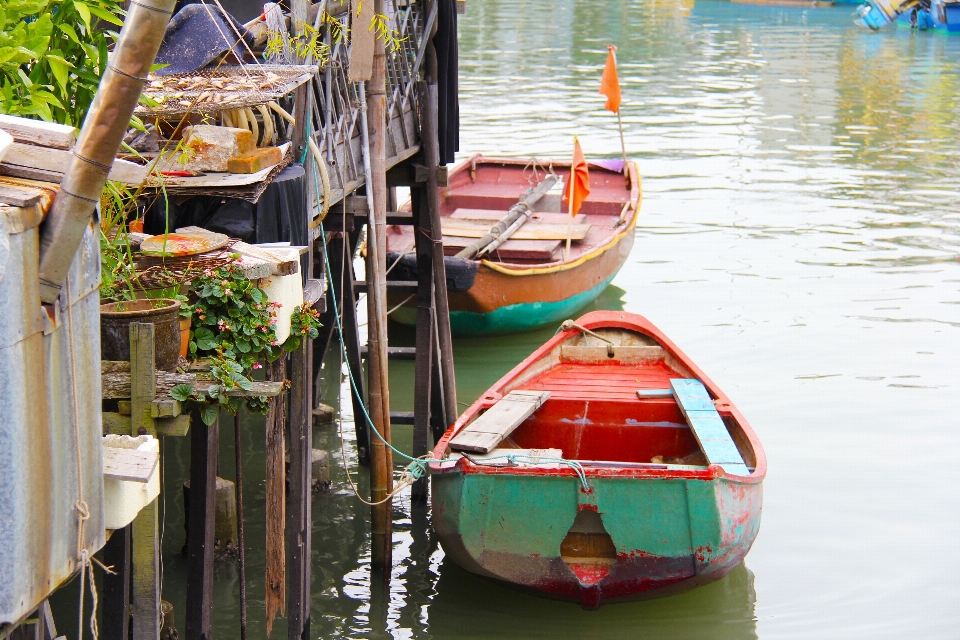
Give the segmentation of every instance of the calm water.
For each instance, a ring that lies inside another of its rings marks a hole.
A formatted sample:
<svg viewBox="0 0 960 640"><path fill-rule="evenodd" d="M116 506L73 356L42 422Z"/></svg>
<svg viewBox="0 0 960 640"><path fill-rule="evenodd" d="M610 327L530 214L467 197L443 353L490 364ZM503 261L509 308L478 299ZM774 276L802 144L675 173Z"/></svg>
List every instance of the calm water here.
<svg viewBox="0 0 960 640"><path fill-rule="evenodd" d="M766 446L769 465L761 532L745 564L723 581L680 596L642 603L606 606L597 612L522 595L464 572L447 560L405 497L396 504L395 566L388 594L370 584L368 510L353 497L342 466L357 470L349 407L344 410L345 443L334 428L317 428L316 445L328 448L335 463L335 487L315 501L313 636L327 638L955 638L960 621L959 540L960 354L960 37L893 30L873 35L853 28L849 8L777 8L708 1L470 0L461 24L462 150L544 158L569 155L575 133L589 156L619 156L618 126L596 91L608 41L618 44L628 151L640 162L645 194L634 254L595 308L622 308L646 315L667 332L739 405ZM467 403L553 333L552 329L526 335L456 342L459 399ZM253 422L245 429L251 637L263 637L263 426ZM174 603L182 627L185 569L179 486L189 457L184 443L168 443L164 596ZM232 563L217 572L216 638L237 638L237 577ZM392 365L394 407L412 409L412 366ZM221 476L233 477L231 431L225 428ZM401 446L409 448L409 429L394 429ZM337 383L329 381L324 400L336 403ZM278 620L273 637L286 637L285 620Z"/></svg>

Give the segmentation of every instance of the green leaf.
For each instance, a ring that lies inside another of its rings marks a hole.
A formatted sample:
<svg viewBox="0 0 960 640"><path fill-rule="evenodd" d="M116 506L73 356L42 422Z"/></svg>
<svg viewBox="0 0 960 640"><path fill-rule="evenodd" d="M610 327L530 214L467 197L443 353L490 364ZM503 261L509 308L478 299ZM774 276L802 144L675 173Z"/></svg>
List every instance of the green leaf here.
<svg viewBox="0 0 960 640"><path fill-rule="evenodd" d="M214 404L205 404L201 410L201 418L206 425L209 426L215 423L219 414L219 406Z"/></svg>
<svg viewBox="0 0 960 640"><path fill-rule="evenodd" d="M66 97L69 79L69 68L73 66L61 58L59 59L55 56L47 56L47 61L59 87Z"/></svg>
<svg viewBox="0 0 960 640"><path fill-rule="evenodd" d="M182 402L190 399L194 392L193 387L188 384L179 384L170 389L170 396L177 400Z"/></svg>
<svg viewBox="0 0 960 640"><path fill-rule="evenodd" d="M88 32L91 30L91 13L89 7L83 2L76 0L74 0L73 5Z"/></svg>
<svg viewBox="0 0 960 640"><path fill-rule="evenodd" d="M81 41L75 30L71 24L65 23L57 24L57 28L67 36L70 40L79 45Z"/></svg>
<svg viewBox="0 0 960 640"><path fill-rule="evenodd" d="M123 26L123 21L113 14L99 7L90 4L88 7L89 12L105 21L118 26Z"/></svg>

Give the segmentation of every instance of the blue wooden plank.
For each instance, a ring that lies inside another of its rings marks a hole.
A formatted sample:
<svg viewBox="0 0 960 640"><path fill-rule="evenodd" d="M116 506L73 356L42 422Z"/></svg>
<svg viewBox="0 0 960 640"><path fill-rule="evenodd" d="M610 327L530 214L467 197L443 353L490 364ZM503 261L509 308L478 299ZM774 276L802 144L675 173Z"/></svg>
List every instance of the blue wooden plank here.
<svg viewBox="0 0 960 640"><path fill-rule="evenodd" d="M738 450L704 386L698 379L671 379L671 386L675 398L709 463L721 465L726 472L738 475L750 475Z"/></svg>
<svg viewBox="0 0 960 640"><path fill-rule="evenodd" d="M637 390L637 394L640 399L649 398L674 397L672 389L643 389Z"/></svg>

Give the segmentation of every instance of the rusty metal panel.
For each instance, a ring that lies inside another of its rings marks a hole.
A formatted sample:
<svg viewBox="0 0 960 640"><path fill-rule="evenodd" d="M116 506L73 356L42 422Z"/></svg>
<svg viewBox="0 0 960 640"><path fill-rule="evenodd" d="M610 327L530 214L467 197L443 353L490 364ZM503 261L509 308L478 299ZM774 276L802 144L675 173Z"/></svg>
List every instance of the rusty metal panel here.
<svg viewBox="0 0 960 640"><path fill-rule="evenodd" d="M40 303L38 271L39 243L37 227L8 236L10 248L4 277L0 281L0 412L0 574L0 625L17 621L33 609L77 569L78 521L77 502L81 494L91 514L84 526L83 547L92 553L104 545L101 443L99 305L99 246L97 229L91 223L69 270L69 301L64 294L62 309L46 325ZM71 331L68 316L72 319L74 367L70 361Z"/></svg>

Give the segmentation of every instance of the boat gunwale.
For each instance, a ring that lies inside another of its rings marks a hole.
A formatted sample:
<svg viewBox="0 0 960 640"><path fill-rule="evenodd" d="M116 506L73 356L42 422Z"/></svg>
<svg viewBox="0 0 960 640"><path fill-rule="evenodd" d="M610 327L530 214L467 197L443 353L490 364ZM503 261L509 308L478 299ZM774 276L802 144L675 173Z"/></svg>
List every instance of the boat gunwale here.
<svg viewBox="0 0 960 640"><path fill-rule="evenodd" d="M614 227L614 234L606 241L597 245L584 254L572 261L559 263L547 262L536 265L498 261L494 262L485 259L477 260L479 264L501 274L513 276L525 276L554 273L577 268L590 261L597 258L618 245L627 234L635 231L642 202L642 185L638 166L636 160L627 160L630 173L630 187L629 198L626 202L633 213L629 221L624 221L624 228L618 233ZM455 175L471 169L481 163L521 167L528 165L530 161L525 159L486 157L479 153L467 158L453 167L448 176L448 183ZM568 161L550 161L553 167L561 169L565 167L569 168L572 163ZM605 171L615 173L608 169L599 167Z"/></svg>
<svg viewBox="0 0 960 640"><path fill-rule="evenodd" d="M719 402L720 416L729 415L736 421L753 450L756 462L752 472L746 476L727 473L719 464L712 464L700 469L647 468L628 466L618 467L610 460L611 466L601 468L583 464L582 469L587 478L687 479L706 480L721 479L728 483L749 485L763 483L767 465L764 451L754 431L739 410L719 388L679 348L645 317L624 311L595 311L580 317L576 322L587 329L618 328L644 334L656 340L662 348L687 368ZM453 436L468 424L480 410L493 406L502 394L503 389L568 339L580 333L579 328L561 331L503 376L461 414L436 445L433 451L434 459L442 459L450 450L449 443ZM467 458L461 458L455 465L446 467L441 463L430 462L429 466L432 474L441 475L453 473L494 475L578 477L578 470L570 466L554 469L538 467L494 467L470 462Z"/></svg>

